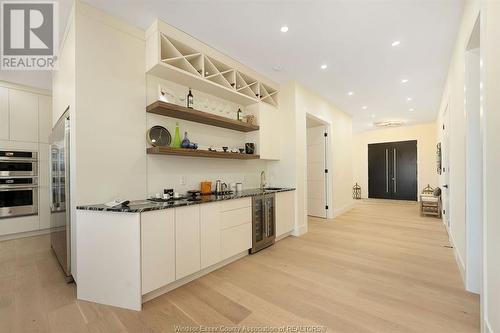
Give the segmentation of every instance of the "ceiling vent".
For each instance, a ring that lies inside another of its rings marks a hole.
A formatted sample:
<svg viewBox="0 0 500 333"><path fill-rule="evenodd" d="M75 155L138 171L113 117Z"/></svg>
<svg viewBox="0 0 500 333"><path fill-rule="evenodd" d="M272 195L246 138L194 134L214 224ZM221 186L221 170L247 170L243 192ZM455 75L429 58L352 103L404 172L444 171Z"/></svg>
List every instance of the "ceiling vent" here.
<svg viewBox="0 0 500 333"><path fill-rule="evenodd" d="M375 122L374 125L376 127L396 127L401 126L403 125L403 121L383 121L379 122Z"/></svg>

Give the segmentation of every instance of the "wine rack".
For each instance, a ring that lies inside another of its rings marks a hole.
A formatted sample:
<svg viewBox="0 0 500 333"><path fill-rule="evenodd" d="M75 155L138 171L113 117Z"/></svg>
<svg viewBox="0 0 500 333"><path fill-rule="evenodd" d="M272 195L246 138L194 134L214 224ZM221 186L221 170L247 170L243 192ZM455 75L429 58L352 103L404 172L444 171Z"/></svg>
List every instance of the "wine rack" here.
<svg viewBox="0 0 500 333"><path fill-rule="evenodd" d="M228 100L243 105L250 105L260 101L278 108L278 90L266 83L261 82L241 70L225 63L214 56L215 51L207 53L208 46L204 45L188 36L163 23L156 22L157 30L150 34L147 43L147 64L148 72L152 74ZM158 27L163 26L168 26L174 36L165 33ZM154 61L159 57L159 61Z"/></svg>

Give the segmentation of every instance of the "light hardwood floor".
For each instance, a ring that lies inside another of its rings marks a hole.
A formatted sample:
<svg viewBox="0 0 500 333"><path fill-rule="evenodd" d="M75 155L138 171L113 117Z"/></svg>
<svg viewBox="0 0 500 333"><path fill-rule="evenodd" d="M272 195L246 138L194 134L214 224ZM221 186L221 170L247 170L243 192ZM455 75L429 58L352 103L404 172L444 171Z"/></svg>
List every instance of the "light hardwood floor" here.
<svg viewBox="0 0 500 333"><path fill-rule="evenodd" d="M419 217L417 205L373 202L361 204L349 212L330 222L311 218L308 233L300 238L290 237L279 242L273 247L238 261L145 304L142 313L75 300L75 286L65 284L58 264L50 250L48 236L33 237L0 243L0 332L174 332L175 325L188 326L209 325L242 326L325 325L329 332L479 332L479 297L464 291L458 269L448 242L446 232L439 219Z"/></svg>

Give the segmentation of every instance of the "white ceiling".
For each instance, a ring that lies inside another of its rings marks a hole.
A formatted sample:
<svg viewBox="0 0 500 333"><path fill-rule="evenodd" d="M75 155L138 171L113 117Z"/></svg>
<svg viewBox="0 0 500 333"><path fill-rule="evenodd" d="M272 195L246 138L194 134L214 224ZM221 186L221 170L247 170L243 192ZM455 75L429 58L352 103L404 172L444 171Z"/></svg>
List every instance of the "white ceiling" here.
<svg viewBox="0 0 500 333"><path fill-rule="evenodd" d="M142 28L147 28L157 16L278 82L295 80L322 95L353 117L355 131L369 129L374 121L403 119L407 124L433 121L436 117L463 5L463 0L387 0L383 1L363 0L341 1L302 0L286 1L243 0L223 1L214 0L180 1L151 0L147 1L131 0L85 0L89 3ZM290 27L287 33L279 32L282 25ZM397 47L390 46L396 39L402 43ZM319 68L321 64L328 64L326 71ZM401 79L408 79L407 84L401 84ZM354 96L348 96L348 91L354 91ZM281 71L274 70L277 65Z"/></svg>

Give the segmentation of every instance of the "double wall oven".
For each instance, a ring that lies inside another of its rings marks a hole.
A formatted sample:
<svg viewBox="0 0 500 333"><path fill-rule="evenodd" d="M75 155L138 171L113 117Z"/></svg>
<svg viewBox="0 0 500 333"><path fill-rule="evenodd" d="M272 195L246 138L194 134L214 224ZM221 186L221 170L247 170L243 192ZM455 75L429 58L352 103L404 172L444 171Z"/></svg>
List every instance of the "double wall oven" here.
<svg viewBox="0 0 500 333"><path fill-rule="evenodd" d="M29 151L0 150L0 218L13 217L38 214L38 159L37 152Z"/></svg>

